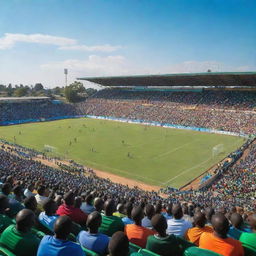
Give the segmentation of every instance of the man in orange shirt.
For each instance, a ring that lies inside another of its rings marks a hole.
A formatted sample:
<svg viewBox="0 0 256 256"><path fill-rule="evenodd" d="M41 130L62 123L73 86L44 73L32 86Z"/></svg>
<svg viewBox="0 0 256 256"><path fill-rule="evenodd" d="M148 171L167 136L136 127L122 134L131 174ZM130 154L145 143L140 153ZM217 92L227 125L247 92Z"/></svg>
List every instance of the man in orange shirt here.
<svg viewBox="0 0 256 256"><path fill-rule="evenodd" d="M130 242L135 244L145 249L148 236L155 234L156 232L153 231L147 228L141 226L141 223L144 216L143 211L144 210L140 207L134 207L132 211L131 216L135 223L136 224L129 224L125 226L125 233L127 236Z"/></svg>
<svg viewBox="0 0 256 256"><path fill-rule="evenodd" d="M205 226L207 220L206 219L205 214L204 214L200 212L196 212L194 216L194 221L195 227L188 229L188 230L185 235L186 240L187 240L193 243L198 246L199 246L199 240L203 232L207 232L211 233L213 232L213 228L209 226Z"/></svg>
<svg viewBox="0 0 256 256"><path fill-rule="evenodd" d="M227 219L224 215L219 213L220 214L213 215L212 220L212 224L214 231L213 233L203 233L200 238L199 243L199 247L205 249L211 250L224 256L242 256L244 255L244 251L242 246L240 242L232 238L227 237L227 234L229 230L229 223Z"/></svg>

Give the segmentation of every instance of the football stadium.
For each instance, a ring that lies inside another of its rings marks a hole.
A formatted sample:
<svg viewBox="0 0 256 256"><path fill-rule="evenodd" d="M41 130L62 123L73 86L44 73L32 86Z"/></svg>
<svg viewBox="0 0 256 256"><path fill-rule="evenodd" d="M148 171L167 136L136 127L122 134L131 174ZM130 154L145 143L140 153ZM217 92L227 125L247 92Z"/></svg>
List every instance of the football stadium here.
<svg viewBox="0 0 256 256"><path fill-rule="evenodd" d="M0 4L0 250L0 256L256 256L256 102L255 1L212 1L164 0L160 2L151 0L107 1L67 0L22 1L9 0Z"/></svg>
<svg viewBox="0 0 256 256"><path fill-rule="evenodd" d="M65 191L74 190L79 194L83 191L91 191L89 195L90 201L95 197L118 196L120 208L127 195L135 204L139 198L140 204L149 198L156 207L168 207L170 200L186 200L216 207L230 207L247 205L247 210L252 210L254 203L254 188L251 184L255 170L256 98L256 73L195 73L189 74L154 75L144 76L79 78L100 84L104 88L82 102L71 104L45 98L1 98L1 125L0 129L2 149L1 154L1 175L8 175L7 179L25 179L32 182L36 173L38 186L65 197ZM122 208L118 214L125 214ZM240 186L241 182L249 185ZM119 192L124 196L119 198Z"/></svg>

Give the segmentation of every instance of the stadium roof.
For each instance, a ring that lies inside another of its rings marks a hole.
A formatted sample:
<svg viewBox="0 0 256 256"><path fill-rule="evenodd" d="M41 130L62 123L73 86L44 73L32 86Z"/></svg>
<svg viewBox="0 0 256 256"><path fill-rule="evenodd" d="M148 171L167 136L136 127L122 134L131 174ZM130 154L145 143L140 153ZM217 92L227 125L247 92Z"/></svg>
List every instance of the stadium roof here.
<svg viewBox="0 0 256 256"><path fill-rule="evenodd" d="M189 86L198 86L202 87L211 86L222 86L226 87L233 86L243 87L247 86L252 87L256 87L256 72L208 72L204 73L191 73L169 74L149 75L127 76L98 77L92 77L76 78L79 80L84 80L88 81L93 82L102 86L108 86L114 87L116 86L125 87L144 86L142 87L155 86L160 86L169 87L176 86L180 87Z"/></svg>

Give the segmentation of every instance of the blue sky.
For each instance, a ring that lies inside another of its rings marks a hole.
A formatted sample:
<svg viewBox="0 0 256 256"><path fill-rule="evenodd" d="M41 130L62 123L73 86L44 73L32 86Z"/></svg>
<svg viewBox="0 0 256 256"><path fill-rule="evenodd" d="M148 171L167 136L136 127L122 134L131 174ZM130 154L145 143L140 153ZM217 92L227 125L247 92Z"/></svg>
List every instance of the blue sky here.
<svg viewBox="0 0 256 256"><path fill-rule="evenodd" d="M41 81L45 87L64 86L63 68L69 68L69 83L77 77L92 76L146 74L172 73L191 72L204 72L209 68L215 71L256 71L256 0L74 0L0 0L0 83L14 83L33 84Z"/></svg>

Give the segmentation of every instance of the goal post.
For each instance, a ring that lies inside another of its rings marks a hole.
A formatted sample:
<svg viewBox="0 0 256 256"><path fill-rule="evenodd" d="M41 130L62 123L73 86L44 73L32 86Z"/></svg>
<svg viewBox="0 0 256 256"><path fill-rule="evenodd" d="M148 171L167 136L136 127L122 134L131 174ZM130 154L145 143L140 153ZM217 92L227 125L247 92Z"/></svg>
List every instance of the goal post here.
<svg viewBox="0 0 256 256"><path fill-rule="evenodd" d="M223 144L219 144L217 145L212 148L212 158L214 158L218 156L223 153L224 153L224 145Z"/></svg>
<svg viewBox="0 0 256 256"><path fill-rule="evenodd" d="M49 145L44 145L44 152L56 152L57 150L57 148Z"/></svg>

